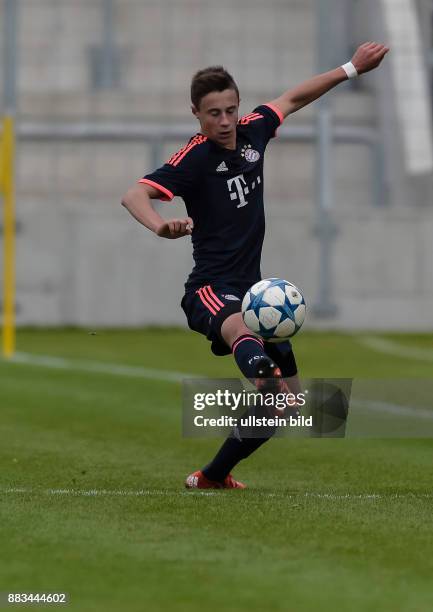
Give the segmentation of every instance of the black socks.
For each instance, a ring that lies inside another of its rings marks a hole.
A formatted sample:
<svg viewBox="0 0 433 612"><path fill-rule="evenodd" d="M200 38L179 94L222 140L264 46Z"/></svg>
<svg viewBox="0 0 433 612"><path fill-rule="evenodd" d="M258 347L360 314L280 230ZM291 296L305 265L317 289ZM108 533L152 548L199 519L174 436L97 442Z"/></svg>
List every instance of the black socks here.
<svg viewBox="0 0 433 612"><path fill-rule="evenodd" d="M258 361L263 358L268 358L264 350L264 344L262 340L252 335L242 335L233 343L232 352L238 366L244 376L249 379L255 378L256 373L256 366Z"/></svg>
<svg viewBox="0 0 433 612"><path fill-rule="evenodd" d="M275 432L275 428L266 428L266 437L244 437L242 427L236 427L231 434L224 442L214 458L202 471L206 478L213 481L222 482L238 462L249 456L270 438ZM247 378L252 379L256 378L257 365L260 360L267 359L272 361L265 353L262 340L252 335L242 335L233 344L232 351L237 364L243 374ZM251 407L242 415L241 420L251 415L262 416L263 409L256 407Z"/></svg>

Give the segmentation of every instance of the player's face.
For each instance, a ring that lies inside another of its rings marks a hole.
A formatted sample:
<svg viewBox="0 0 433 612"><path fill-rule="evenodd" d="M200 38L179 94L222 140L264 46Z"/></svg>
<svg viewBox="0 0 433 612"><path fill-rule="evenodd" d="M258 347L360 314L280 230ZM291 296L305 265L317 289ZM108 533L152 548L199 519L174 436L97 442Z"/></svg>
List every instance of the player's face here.
<svg viewBox="0 0 433 612"><path fill-rule="evenodd" d="M199 110L192 106L192 112L196 116L200 123L202 133L223 147L231 149L236 149L236 128L238 117L239 100L236 91L232 89L227 89L220 92L216 91L208 94L201 99Z"/></svg>

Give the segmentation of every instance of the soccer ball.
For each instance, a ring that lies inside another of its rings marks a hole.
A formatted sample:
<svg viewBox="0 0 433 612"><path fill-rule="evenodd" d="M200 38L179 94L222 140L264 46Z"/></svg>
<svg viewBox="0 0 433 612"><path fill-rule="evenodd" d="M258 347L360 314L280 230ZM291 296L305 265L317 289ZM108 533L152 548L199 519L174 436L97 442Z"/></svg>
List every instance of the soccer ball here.
<svg viewBox="0 0 433 612"><path fill-rule="evenodd" d="M305 300L297 287L288 281L277 278L268 278L260 281L253 285L246 293L242 302L242 311L243 319L247 327L267 341L276 343L284 341L296 334L304 322L306 309Z"/></svg>

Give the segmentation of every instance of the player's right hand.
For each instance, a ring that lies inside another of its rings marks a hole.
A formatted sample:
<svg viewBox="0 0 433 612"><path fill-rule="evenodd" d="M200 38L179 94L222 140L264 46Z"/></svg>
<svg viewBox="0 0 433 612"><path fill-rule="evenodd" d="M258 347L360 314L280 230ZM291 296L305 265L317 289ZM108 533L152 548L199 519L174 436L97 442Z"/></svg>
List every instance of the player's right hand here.
<svg viewBox="0 0 433 612"><path fill-rule="evenodd" d="M158 236L163 237L170 239L180 238L186 235L191 235L193 228L193 220L189 217L185 218L167 220L160 225L155 232Z"/></svg>

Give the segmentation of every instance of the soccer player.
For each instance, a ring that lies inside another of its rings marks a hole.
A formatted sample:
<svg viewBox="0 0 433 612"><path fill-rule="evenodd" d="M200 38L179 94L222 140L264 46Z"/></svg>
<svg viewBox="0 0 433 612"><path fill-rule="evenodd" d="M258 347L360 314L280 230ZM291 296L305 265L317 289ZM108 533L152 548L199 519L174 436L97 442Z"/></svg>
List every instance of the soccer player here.
<svg viewBox="0 0 433 612"><path fill-rule="evenodd" d="M162 238L173 239L191 236L195 265L185 285L185 294L181 303L190 328L205 335L211 343L211 350L218 356L232 353L243 376L256 381L257 388L262 389L268 380L279 381L285 378L291 391L296 394L300 389L296 363L290 342L270 344L253 334L244 324L241 313L241 300L250 286L260 280L260 258L265 229L263 194L263 159L267 144L286 117L312 102L342 82L378 67L389 49L382 44L368 42L358 47L350 62L325 73L313 77L239 119L238 112L240 99L237 85L230 74L221 66L209 67L196 73L191 82L192 112L200 124L200 132L194 136L161 167L138 181L123 197L122 203L136 220ZM272 433L258 439L244 436L242 431L235 428L209 464L188 476L185 485L189 488L245 488L230 473L234 466L268 440ZM151 199L172 200L175 195L184 198L188 216L165 220L151 205Z"/></svg>

